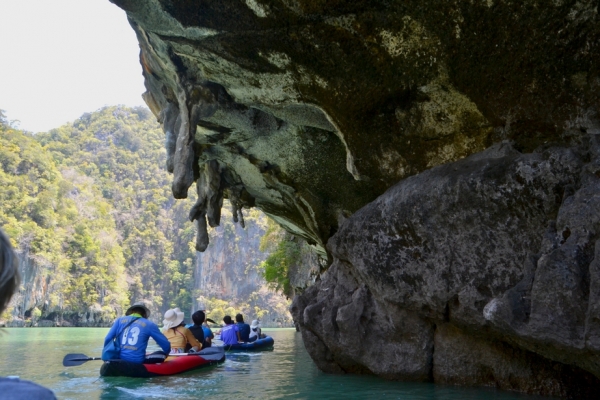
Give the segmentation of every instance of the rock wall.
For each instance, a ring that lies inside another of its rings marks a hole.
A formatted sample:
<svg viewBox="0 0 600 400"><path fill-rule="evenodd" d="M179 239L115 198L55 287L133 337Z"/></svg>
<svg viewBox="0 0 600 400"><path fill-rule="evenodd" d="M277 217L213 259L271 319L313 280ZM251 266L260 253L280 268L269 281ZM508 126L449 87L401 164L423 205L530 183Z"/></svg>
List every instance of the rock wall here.
<svg viewBox="0 0 600 400"><path fill-rule="evenodd" d="M480 2L417 0L399 2L342 0L331 2L308 0L175 2L170 0L111 0L126 11L141 46L140 59L147 89L144 98L163 126L167 140L168 168L174 175L172 188L175 198L184 198L195 181L200 200L189 216L198 222L197 248L202 251L208 243L207 225L218 226L222 197L229 198L236 207L259 207L289 230L316 245L326 259L325 245L341 221L400 180L431 167L463 158L504 139L514 140L519 150L531 151L548 140L567 141L583 132L598 132L600 29L597 3L590 0L559 0L543 6L534 1L489 0Z"/></svg>
<svg viewBox="0 0 600 400"><path fill-rule="evenodd" d="M260 242L267 228L267 216L256 210L244 211L245 229L233 222L231 213L227 210L223 210L223 218L220 226L210 230L211 241L204 252L198 252L194 272L195 299L191 312L209 305L208 299L214 298L227 301L239 312L243 313L246 320L250 321L258 318L256 310L262 310L260 318L262 327L292 327L293 323L289 310L289 302L282 294L271 291L262 274L261 263L268 257L269 252L260 251ZM308 271L298 271L296 275L300 285L306 283Z"/></svg>
<svg viewBox="0 0 600 400"><path fill-rule="evenodd" d="M9 317L3 322L7 326L15 327L36 326L44 327L65 326L92 327L105 326L111 326L114 318L110 315L97 304L88 308L85 312L71 312L63 310L59 300L56 307L49 307L51 296L57 297L56 290L51 283L50 275L54 266L41 265L39 260L31 255L26 246L25 250L17 252L21 282L19 291L11 299Z"/></svg>
<svg viewBox="0 0 600 400"><path fill-rule="evenodd" d="M600 138L595 134L574 148L546 147L525 155L506 142L467 159L432 169L402 181L348 219L328 243L335 261L318 283L294 300L292 311L301 328L308 350L315 361L325 371L369 372L395 379L421 380L468 385L487 385L539 394L592 398L600 388L598 302L600 243Z"/></svg>
<svg viewBox="0 0 600 400"><path fill-rule="evenodd" d="M535 393L584 396L597 387L596 312L595 214L597 145L595 136L600 133L600 20L597 2L589 0L530 1L492 0L478 2L422 0L395 2L380 0L362 1L272 0L175 2L170 0L110 0L126 11L141 46L140 58L147 90L143 97L165 129L174 197L185 197L194 181L200 198L190 215L198 224L197 249L205 250L209 242L207 227L219 225L221 200L228 197L236 209L256 206L317 248L328 269L294 303L293 312L314 361L325 371L371 373L391 378L503 387Z"/></svg>

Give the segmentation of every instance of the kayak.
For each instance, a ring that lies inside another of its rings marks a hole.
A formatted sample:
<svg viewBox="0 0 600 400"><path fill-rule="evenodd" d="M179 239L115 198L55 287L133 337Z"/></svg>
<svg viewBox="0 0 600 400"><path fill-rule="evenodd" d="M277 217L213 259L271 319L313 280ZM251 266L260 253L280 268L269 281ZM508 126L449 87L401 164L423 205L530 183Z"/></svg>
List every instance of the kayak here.
<svg viewBox="0 0 600 400"><path fill-rule="evenodd" d="M100 375L105 377L112 376L122 376L138 378L146 378L151 377L173 375L217 364L225 361L225 354L223 349L212 347L200 351L199 353L191 353L171 355L167 358L165 362L157 364L139 364L130 362L123 360L114 360L106 361L102 366L100 370Z"/></svg>
<svg viewBox="0 0 600 400"><path fill-rule="evenodd" d="M274 342L273 338L269 336L264 337L253 342L241 343L233 344L229 345L215 346L217 348L222 348L226 351L259 351L263 350L272 349Z"/></svg>

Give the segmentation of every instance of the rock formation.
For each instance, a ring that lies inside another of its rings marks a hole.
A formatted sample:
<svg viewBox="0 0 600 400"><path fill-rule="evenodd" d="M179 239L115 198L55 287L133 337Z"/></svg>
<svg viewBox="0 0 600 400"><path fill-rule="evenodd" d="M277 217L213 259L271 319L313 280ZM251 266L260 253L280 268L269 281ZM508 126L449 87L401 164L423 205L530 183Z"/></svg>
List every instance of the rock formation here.
<svg viewBox="0 0 600 400"><path fill-rule="evenodd" d="M295 300L293 311L311 355L322 370L373 373L392 378L504 387L536 393L583 395L572 390L598 387L595 242L598 238L595 207L600 97L600 27L597 2L586 0L558 0L543 4L533 1L486 0L481 2L412 0L402 2L370 1L265 0L176 2L168 0L110 0L125 10L141 45L140 57L147 89L145 100L164 127L175 198L184 198L195 181L200 200L189 215L198 222L197 249L207 247L207 226L218 225L221 200L228 197L235 207L259 207L288 230L313 244L330 265L318 282ZM367 344L362 331L370 332Z"/></svg>
<svg viewBox="0 0 600 400"><path fill-rule="evenodd" d="M267 221L266 216L256 210L244 211L247 215L245 228L233 223L232 213L224 208L221 225L210 231L211 241L204 252L197 254L193 275L195 292L193 296L195 300L189 315L197 309L206 309L211 299L219 299L235 305L236 312L242 312L248 323L260 317L262 327L292 327L293 323L289 310L289 301L279 293L270 290L262 274L261 264L270 253L260 251L260 241L265 232ZM210 306L208 312L215 311ZM262 310L258 316L256 310Z"/></svg>
<svg viewBox="0 0 600 400"><path fill-rule="evenodd" d="M291 310L301 327L309 351L317 364L325 371L367 371L398 379L430 380L458 384L481 384L550 395L579 396L596 393L600 387L598 306L600 230L600 142L597 138L579 148L551 147L523 155L508 144L500 144L458 162L437 167L402 181L348 219L328 244L335 261L318 283L296 298Z"/></svg>

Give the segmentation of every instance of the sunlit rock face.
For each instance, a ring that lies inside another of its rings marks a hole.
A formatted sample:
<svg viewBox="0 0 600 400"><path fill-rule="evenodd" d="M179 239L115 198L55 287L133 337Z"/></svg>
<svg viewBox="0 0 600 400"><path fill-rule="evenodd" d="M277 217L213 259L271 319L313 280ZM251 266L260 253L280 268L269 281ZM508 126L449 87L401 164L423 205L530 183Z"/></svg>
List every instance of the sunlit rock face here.
<svg viewBox="0 0 600 400"><path fill-rule="evenodd" d="M567 224L571 239L557 240L566 234L559 216L574 199L583 204L596 187L581 178L595 151L590 137L599 134L600 82L600 26L597 1L558 0L549 2L494 0L481 1L235 0L210 1L110 0L125 10L141 45L140 57L147 89L144 98L164 127L175 198L185 197L194 181L200 198L190 214L198 226L197 248L202 251L208 244L207 226L218 225L223 198L229 198L238 217L240 208L257 206L292 232L309 240L332 265L316 284L296 300L295 313L311 355L323 370L377 373L392 378L493 385L540 393L566 394L576 384L563 376L599 376L593 345L582 344L595 319L580 311L592 307L593 245L585 245L585 263L568 251L552 254L550 247L567 245L576 237L595 244L596 230ZM563 274L552 270L576 261L579 269L573 276L583 286L554 301ZM481 342L479 357L467 356L468 341ZM356 342L357 323L373 336ZM491 368L513 358L517 361L501 373ZM568 335L557 328L563 315L569 315ZM464 369L450 350L463 348ZM532 294L541 286L545 287L537 304ZM545 366L531 372L526 365Z"/></svg>

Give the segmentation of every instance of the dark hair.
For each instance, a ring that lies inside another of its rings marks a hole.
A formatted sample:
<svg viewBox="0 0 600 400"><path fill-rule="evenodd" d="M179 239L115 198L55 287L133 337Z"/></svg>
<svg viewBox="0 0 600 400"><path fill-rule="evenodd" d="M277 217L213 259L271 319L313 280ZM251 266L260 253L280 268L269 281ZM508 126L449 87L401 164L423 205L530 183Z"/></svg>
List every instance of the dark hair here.
<svg viewBox="0 0 600 400"><path fill-rule="evenodd" d="M233 323L233 322L231 318L231 316L227 315L223 318L223 321L228 325Z"/></svg>
<svg viewBox="0 0 600 400"><path fill-rule="evenodd" d="M130 315L134 313L138 313L138 314L142 315L143 318L147 318L146 310L144 308L140 307L135 307L130 309L129 309L126 315Z"/></svg>
<svg viewBox="0 0 600 400"><path fill-rule="evenodd" d="M13 251L12 247L8 238L2 230L0 230L0 312L6 308L13 294L16 290L20 282L20 278L18 270L18 261Z"/></svg>
<svg viewBox="0 0 600 400"><path fill-rule="evenodd" d="M241 313L238 313L235 317L236 322L244 322L243 317Z"/></svg>
<svg viewBox="0 0 600 400"><path fill-rule="evenodd" d="M195 325L200 325L204 322L205 318L205 313L202 311L196 311L196 312L192 314L192 319Z"/></svg>

